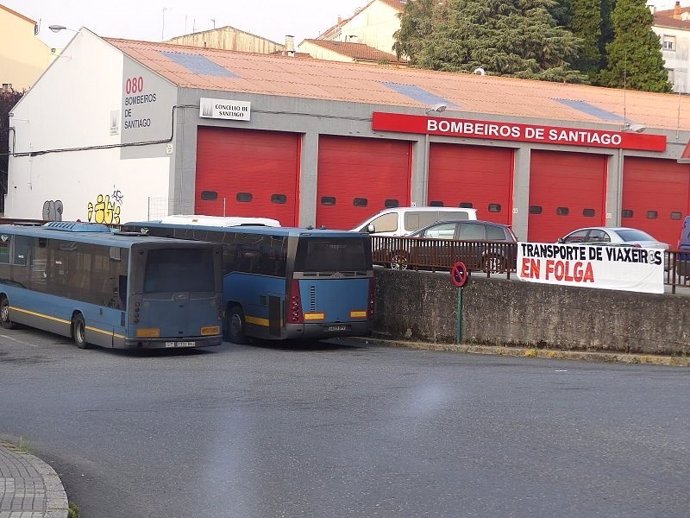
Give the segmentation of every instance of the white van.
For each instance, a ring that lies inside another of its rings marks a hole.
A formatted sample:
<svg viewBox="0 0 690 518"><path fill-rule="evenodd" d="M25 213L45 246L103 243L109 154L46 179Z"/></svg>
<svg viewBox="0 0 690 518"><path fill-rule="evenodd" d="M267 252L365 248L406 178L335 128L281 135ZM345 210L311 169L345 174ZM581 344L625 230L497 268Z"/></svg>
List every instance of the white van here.
<svg viewBox="0 0 690 518"><path fill-rule="evenodd" d="M187 215L177 214L163 217L157 222L169 224L192 225L223 227L250 225L281 227L280 222L276 219L260 217L246 217L232 216L226 217L218 216L196 215Z"/></svg>
<svg viewBox="0 0 690 518"><path fill-rule="evenodd" d="M477 220L477 210L473 208L435 207L397 207L385 209L363 222L352 230L360 232L368 232L373 235L405 236L421 228L437 221L452 220Z"/></svg>

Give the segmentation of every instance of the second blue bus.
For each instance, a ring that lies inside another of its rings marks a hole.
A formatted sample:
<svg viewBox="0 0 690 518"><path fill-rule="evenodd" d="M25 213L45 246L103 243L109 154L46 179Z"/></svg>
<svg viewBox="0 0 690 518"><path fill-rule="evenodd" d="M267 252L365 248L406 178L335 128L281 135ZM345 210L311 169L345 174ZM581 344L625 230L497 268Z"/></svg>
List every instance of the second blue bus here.
<svg viewBox="0 0 690 518"><path fill-rule="evenodd" d="M341 336L365 336L370 333L374 312L375 282L372 262L370 236L356 232L245 225L241 226L210 226L195 224L175 224L151 221L126 223L122 229L157 236L223 243L223 295L226 337L234 343L246 343L248 338L271 340L304 339L317 339Z"/></svg>

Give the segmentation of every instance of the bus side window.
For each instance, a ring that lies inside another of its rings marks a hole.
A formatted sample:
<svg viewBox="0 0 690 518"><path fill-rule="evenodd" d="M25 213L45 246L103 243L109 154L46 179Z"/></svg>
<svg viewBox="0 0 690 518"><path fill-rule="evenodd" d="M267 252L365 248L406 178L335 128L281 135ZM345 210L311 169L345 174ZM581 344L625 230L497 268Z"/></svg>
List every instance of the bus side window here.
<svg viewBox="0 0 690 518"><path fill-rule="evenodd" d="M29 260L29 252L32 247L32 242L33 238L21 236L15 236L14 241L14 247L13 264L18 265L27 265Z"/></svg>
<svg viewBox="0 0 690 518"><path fill-rule="evenodd" d="M0 263L7 264L10 262L10 239L4 241L0 241Z"/></svg>

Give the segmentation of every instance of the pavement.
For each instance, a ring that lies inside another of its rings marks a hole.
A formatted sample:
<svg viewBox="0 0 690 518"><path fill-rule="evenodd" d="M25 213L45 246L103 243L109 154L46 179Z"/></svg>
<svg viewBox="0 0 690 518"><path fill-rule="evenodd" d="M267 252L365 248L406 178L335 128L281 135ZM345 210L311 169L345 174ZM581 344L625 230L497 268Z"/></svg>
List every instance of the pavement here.
<svg viewBox="0 0 690 518"><path fill-rule="evenodd" d="M54 469L46 463L35 456L11 444L0 441L0 518L67 518L69 513L67 497L62 483Z"/></svg>

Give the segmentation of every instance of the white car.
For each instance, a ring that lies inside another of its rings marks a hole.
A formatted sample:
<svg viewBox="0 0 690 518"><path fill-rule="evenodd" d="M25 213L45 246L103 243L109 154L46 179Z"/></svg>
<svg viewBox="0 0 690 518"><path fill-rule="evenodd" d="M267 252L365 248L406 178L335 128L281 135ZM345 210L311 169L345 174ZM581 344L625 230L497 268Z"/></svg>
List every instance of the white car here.
<svg viewBox="0 0 690 518"><path fill-rule="evenodd" d="M649 234L641 230L627 227L589 227L575 230L565 236L558 239L558 243L575 244L602 245L607 246L629 246L667 250L669 249L669 245L657 240Z"/></svg>

